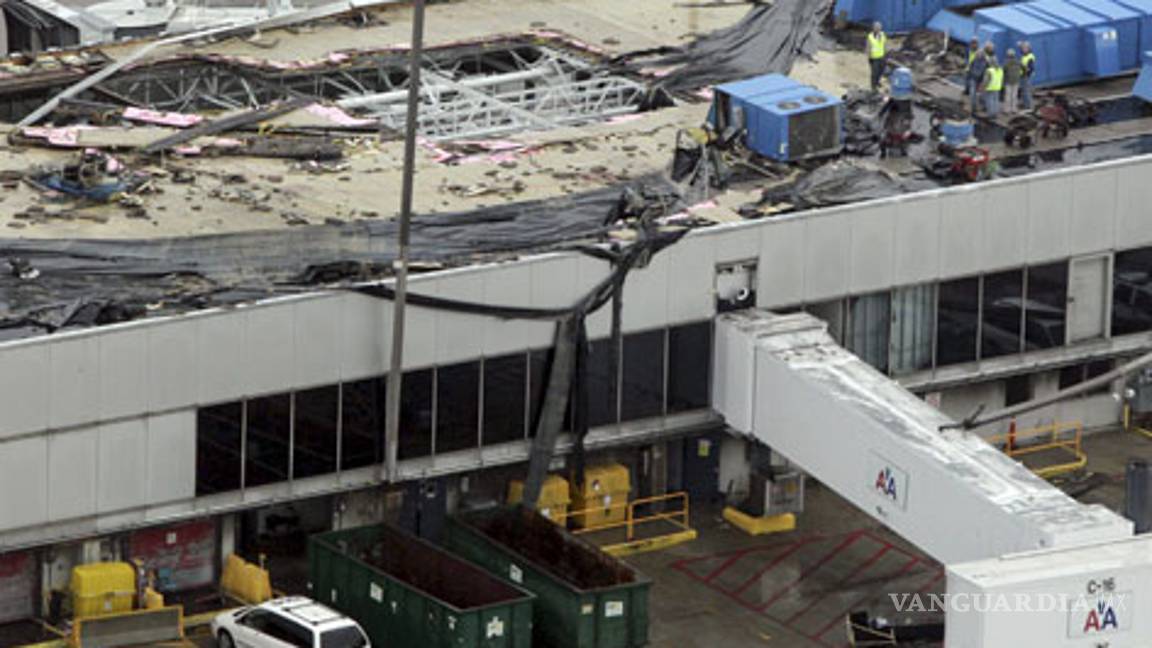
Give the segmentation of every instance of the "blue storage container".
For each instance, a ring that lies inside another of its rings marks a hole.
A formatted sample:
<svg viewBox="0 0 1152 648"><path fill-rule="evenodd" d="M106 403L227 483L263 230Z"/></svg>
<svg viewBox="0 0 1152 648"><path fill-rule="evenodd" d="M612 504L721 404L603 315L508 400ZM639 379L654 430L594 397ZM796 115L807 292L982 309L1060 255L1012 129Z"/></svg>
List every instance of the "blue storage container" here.
<svg viewBox="0 0 1152 648"><path fill-rule="evenodd" d="M1107 17L1084 9L1065 0L1037 0L1024 4L1018 5L1021 10L1037 12L1046 15L1053 21L1073 26L1079 31L1078 46L1073 54L1079 53L1079 69L1070 66L1070 80L1079 80L1087 76L1100 77L1118 74L1122 68L1119 58L1118 35ZM1129 63L1128 68L1134 68L1138 63L1134 60ZM1131 38L1138 38L1134 31Z"/></svg>
<svg viewBox="0 0 1152 648"><path fill-rule="evenodd" d="M845 21L867 25L875 21L880 21L888 33L906 32L924 27L932 17L944 7L946 0L837 0L834 11L835 16ZM966 0L967 4L976 4L971 0Z"/></svg>
<svg viewBox="0 0 1152 648"><path fill-rule="evenodd" d="M1118 48L1118 69L1114 74L1139 67L1141 63L1140 57L1141 47L1140 43L1141 25L1144 15L1113 0L1065 0L1070 4L1105 18L1109 26L1115 30L1116 36L1112 44Z"/></svg>
<svg viewBox="0 0 1152 648"><path fill-rule="evenodd" d="M790 161L838 153L842 146L842 103L838 98L778 74L772 74L722 85L715 88L713 104L709 114L709 122L714 129L723 132L731 128L743 128L746 132L745 145L752 151L773 160Z"/></svg>
<svg viewBox="0 0 1152 648"><path fill-rule="evenodd" d="M1143 65L1141 54L1152 49L1152 0L1114 0L1115 4L1124 6L1138 15L1139 29L1139 38L1137 52L1139 64Z"/></svg>
<svg viewBox="0 0 1152 648"><path fill-rule="evenodd" d="M1030 2L979 10L974 13L977 34L984 41L990 41L995 45L998 58L1003 61L1007 48L1016 48L1021 41L1029 41L1037 58L1035 84L1040 86L1070 83L1090 78L1110 76L1138 67L1142 15L1112 0L1034 0Z"/></svg>

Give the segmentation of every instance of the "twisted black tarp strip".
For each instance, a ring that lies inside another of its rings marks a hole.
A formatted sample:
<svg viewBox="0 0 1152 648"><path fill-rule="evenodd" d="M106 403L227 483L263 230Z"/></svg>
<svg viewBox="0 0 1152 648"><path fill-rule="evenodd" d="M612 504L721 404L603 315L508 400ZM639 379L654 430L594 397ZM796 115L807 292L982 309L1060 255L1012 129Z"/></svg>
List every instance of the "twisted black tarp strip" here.
<svg viewBox="0 0 1152 648"><path fill-rule="evenodd" d="M702 36L685 47L669 50L661 48L632 52L613 59L615 64L629 64L643 58L643 64L660 67L681 66L660 80L660 86L670 91L684 92L773 72L787 74L798 57L815 54L821 42L820 26L832 9L833 0L777 0L773 3L754 7L736 24Z"/></svg>
<svg viewBox="0 0 1152 648"><path fill-rule="evenodd" d="M647 262L653 255L680 240L687 230L657 232L648 220L640 224L640 234L636 242L621 249L590 248L581 251L613 263L614 271L568 308L542 309L492 305L411 293L407 297L409 304L433 309L465 314L489 316L504 319L558 320L554 342L554 352L547 385L540 404L535 436L530 454L528 475L525 481L523 500L526 505L534 507L538 499L569 404L573 402L573 471L578 482L582 479L584 463L584 441L588 431L588 405L587 372L589 349L585 318L613 299L612 337L614 366L619 366L619 355L624 284L628 273L636 266ZM391 300L395 294L391 287L380 285L351 286L352 291L370 296Z"/></svg>

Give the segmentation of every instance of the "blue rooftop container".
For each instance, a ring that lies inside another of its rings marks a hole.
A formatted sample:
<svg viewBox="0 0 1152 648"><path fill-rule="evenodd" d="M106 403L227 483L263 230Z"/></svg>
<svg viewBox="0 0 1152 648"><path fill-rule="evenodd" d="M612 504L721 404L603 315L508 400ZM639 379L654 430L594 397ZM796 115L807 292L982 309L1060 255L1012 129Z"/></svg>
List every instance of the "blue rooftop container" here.
<svg viewBox="0 0 1152 648"><path fill-rule="evenodd" d="M879 20L887 32L892 33L905 32L921 28L927 24L929 19L943 8L948 0L837 0L834 11L834 16L849 22L867 24ZM961 0L973 5L973 0Z"/></svg>
<svg viewBox="0 0 1152 648"><path fill-rule="evenodd" d="M981 42L991 41L994 45L1001 60L1009 47L1015 47L1018 42L1026 40L1030 42L1037 57L1035 83L1041 85L1062 81L1070 81L1081 77L1079 61L1079 31L1071 26L1054 21L1043 15L1039 16L1021 9L1022 4L977 10L974 14L977 35Z"/></svg>
<svg viewBox="0 0 1152 648"><path fill-rule="evenodd" d="M1109 26L1115 30L1118 42L1119 62L1120 71L1138 68L1141 64L1141 48L1140 44L1141 24L1144 17L1141 13L1112 0L1065 0L1070 4L1105 18Z"/></svg>
<svg viewBox="0 0 1152 648"><path fill-rule="evenodd" d="M1152 0L1114 0L1115 4L1121 5L1139 15L1139 37L1138 54L1152 50ZM1142 65L1144 60L1140 60Z"/></svg>
<svg viewBox="0 0 1152 648"><path fill-rule="evenodd" d="M734 126L746 129L745 145L751 150L768 158L781 161L791 161L838 153L842 146L842 103L838 98L779 74L772 74L722 85L715 88L713 104L709 114L709 123L720 132Z"/></svg>
<svg viewBox="0 0 1152 648"><path fill-rule="evenodd" d="M1051 20L1074 26L1078 31L1080 36L1077 51L1079 55L1080 69L1078 74L1072 74L1073 80L1087 77L1104 77L1118 74L1125 69L1134 69L1139 62L1133 57L1126 67L1120 58L1119 35L1111 21L1105 16L1085 9L1066 0L1036 0L1032 2L1017 5L1021 11L1028 11L1048 16ZM1134 42L1138 40L1138 25L1131 15L1133 28L1129 37Z"/></svg>
<svg viewBox="0 0 1152 648"><path fill-rule="evenodd" d="M1120 4L1115 0L1034 0L1030 2L979 10L974 13L977 34L983 41L992 41L1002 62L1007 48L1016 48L1020 41L1029 40L1037 57L1036 84L1041 86L1070 83L1086 79L1116 75L1139 67L1141 28L1144 19L1140 13Z"/></svg>

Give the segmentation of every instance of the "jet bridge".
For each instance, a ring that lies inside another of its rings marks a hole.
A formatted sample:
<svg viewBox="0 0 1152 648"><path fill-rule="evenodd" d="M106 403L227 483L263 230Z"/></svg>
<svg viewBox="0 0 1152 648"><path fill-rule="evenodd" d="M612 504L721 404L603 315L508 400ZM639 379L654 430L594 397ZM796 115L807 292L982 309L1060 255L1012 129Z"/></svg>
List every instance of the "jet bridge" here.
<svg viewBox="0 0 1152 648"><path fill-rule="evenodd" d="M1013 581L1013 591L1075 597L1080 591L1066 591L1066 582L1093 582L1107 567L1087 559L1070 566L1069 550L1085 556L1101 553L1093 547L1123 547L1125 568L1152 572L1152 536L1133 539L1133 524L1102 506L1080 504L973 433L951 428L953 421L841 347L829 336L825 323L807 314L779 316L759 310L722 314L716 321L713 404L732 428L767 445L949 568L949 590L975 591L985 585L970 574L986 574L988 561L1010 560L1025 551L1029 557L1012 563L1034 566L1049 554L1062 564L1060 581L1037 571ZM1016 646L1040 625L1051 628L1061 640L1049 646L1099 646L1086 634L1074 634L1081 611L1054 610L1050 615L1023 615L1017 624L1003 614L991 619L985 609L946 610L947 645L951 648ZM1129 631L1110 638L1112 648L1145 646L1151 618L1128 623ZM1141 600L1152 595L1152 580L1134 586ZM997 581L987 591L1005 585Z"/></svg>

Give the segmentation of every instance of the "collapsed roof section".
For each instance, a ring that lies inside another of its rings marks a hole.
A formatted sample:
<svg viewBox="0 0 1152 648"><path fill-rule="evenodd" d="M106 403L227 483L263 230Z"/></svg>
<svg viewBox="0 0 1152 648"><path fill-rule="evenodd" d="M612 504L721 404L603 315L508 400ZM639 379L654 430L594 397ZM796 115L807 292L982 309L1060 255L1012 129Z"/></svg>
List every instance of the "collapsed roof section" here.
<svg viewBox="0 0 1152 648"><path fill-rule="evenodd" d="M563 49L563 43L524 38L465 44L429 50L424 63L420 125L423 136L435 139L489 136L531 129L546 129L564 125L575 125L636 111L642 104L647 91L640 81L604 71L592 60ZM138 66L111 78L84 98L103 102L113 95L124 102L157 110L183 113L255 108L301 96L334 101L340 107L377 121L384 130L401 131L404 125L408 81L407 54L403 49L374 52L334 53L321 60L285 63L196 54Z"/></svg>

